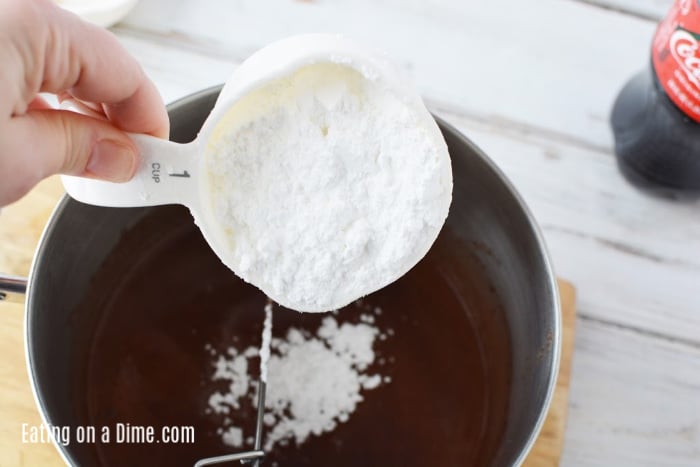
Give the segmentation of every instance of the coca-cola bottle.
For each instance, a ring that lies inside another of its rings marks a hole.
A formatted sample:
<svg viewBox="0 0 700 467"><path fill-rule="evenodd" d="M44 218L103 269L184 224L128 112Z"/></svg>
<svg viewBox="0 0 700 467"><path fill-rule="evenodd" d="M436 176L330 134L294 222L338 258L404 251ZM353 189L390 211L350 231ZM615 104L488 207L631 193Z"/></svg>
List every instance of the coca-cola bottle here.
<svg viewBox="0 0 700 467"><path fill-rule="evenodd" d="M658 194L679 198L700 198L700 0L677 0L664 20L659 24L653 40L650 66L636 75L626 84L615 101L611 116L611 122L615 140L615 150L619 168L626 178L635 185Z"/></svg>

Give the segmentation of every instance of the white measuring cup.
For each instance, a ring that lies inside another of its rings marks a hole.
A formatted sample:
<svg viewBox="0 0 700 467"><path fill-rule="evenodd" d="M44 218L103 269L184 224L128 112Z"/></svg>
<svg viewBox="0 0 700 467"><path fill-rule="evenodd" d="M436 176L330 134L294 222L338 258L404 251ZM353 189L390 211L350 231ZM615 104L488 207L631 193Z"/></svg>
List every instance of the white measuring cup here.
<svg viewBox="0 0 700 467"><path fill-rule="evenodd" d="M213 210L207 172L207 155L213 148L228 111L243 97L276 79L284 78L304 66L327 63L344 65L354 69L369 78L379 76L399 94L424 109L422 102L416 92L389 62L349 40L337 35L307 34L288 38L274 43L253 54L234 71L224 86L213 109L195 140L186 144L180 144L141 134L130 135L140 152L141 161L133 179L125 183L115 183L71 176L62 176L66 191L76 200L89 204L114 207L137 207L170 204L180 204L189 208L206 241L223 262L237 274L235 265L226 263L228 241L219 228ZM327 311L322 310L302 309L285 303L284 297L275 297L268 284L253 283L269 296L281 304L303 311ZM333 305L343 306L360 296L356 296ZM427 249L417 252L421 257ZM387 284L376 284L378 288ZM363 291L363 295L372 291Z"/></svg>

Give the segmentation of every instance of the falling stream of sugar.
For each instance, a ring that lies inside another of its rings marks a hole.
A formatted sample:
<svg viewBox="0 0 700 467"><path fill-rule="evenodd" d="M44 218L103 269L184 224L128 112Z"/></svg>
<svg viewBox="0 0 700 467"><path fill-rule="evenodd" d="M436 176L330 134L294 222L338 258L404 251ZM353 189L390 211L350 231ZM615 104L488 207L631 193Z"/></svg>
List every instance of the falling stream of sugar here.
<svg viewBox="0 0 700 467"><path fill-rule="evenodd" d="M260 373L262 382L267 383L267 369L270 356L272 325L272 303L268 302L264 308L265 314L265 318L263 327L261 348L260 349Z"/></svg>

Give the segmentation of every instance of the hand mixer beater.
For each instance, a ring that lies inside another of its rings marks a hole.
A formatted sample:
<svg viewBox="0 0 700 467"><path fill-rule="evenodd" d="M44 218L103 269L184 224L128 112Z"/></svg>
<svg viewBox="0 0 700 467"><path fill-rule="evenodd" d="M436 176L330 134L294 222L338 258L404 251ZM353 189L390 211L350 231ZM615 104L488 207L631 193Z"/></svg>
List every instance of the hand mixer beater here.
<svg viewBox="0 0 700 467"><path fill-rule="evenodd" d="M261 448L262 444L263 418L264 415L266 384L261 377L258 388L257 410L254 449L249 451L218 456L201 459L194 464L194 467L201 467L220 464L235 461L239 461L243 464L252 463L252 467L259 467L261 461L265 454Z"/></svg>
<svg viewBox="0 0 700 467"><path fill-rule="evenodd" d="M253 467L259 467L261 461L265 454L262 449L263 421L265 406L265 400L267 376L267 365L270 355L272 332L272 302L270 300L265 307L265 316L262 333L260 353L260 378L258 388L256 423L254 445L253 450L239 453L235 453L201 459L194 464L194 467L200 467L219 464L239 460L242 464L252 462Z"/></svg>

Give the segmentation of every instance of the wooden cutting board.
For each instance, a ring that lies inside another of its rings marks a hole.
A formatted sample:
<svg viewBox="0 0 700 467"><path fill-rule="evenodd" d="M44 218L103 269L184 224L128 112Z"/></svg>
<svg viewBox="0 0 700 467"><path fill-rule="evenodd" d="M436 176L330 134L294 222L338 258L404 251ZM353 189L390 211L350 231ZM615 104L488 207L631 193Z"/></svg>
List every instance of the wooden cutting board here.
<svg viewBox="0 0 700 467"><path fill-rule="evenodd" d="M0 303L0 415L0 467L25 466L60 466L64 464L52 444L22 444L22 423L32 426L40 425L40 418L34 403L25 364L23 334L23 305L16 303ZM0 215L0 271L11 274L26 276L29 270L34 250L46 222L63 190L57 176L43 182L20 201L3 209ZM545 424L535 445L524 465L528 467L546 467L559 465L563 445L568 403L571 362L574 340L575 310L575 288L569 283L559 279L563 318L563 340L560 370L555 394Z"/></svg>

